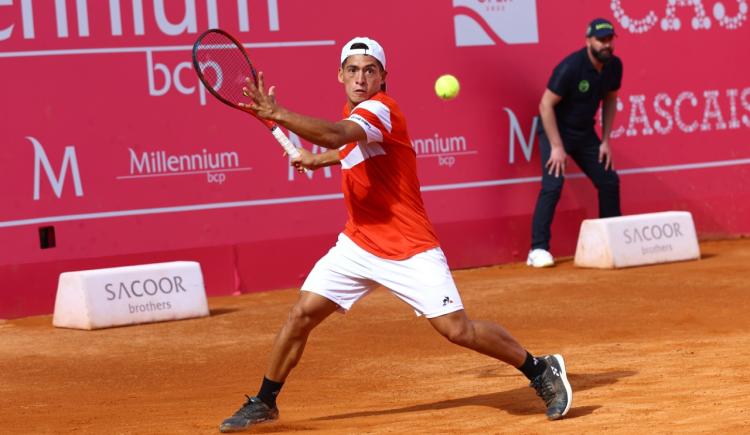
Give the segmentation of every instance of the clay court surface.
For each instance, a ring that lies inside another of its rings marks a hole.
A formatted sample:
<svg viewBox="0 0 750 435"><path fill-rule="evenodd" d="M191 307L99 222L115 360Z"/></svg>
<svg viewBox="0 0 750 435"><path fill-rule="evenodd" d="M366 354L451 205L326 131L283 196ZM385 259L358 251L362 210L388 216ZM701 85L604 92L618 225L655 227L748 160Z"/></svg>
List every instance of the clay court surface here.
<svg viewBox="0 0 750 435"><path fill-rule="evenodd" d="M750 240L702 242L703 260L618 270L582 270L564 258L554 269L532 270L521 264L458 271L454 273L470 317L500 322L534 353L563 353L574 390L574 405L564 421L547 422L542 404L520 373L487 357L454 346L433 332L428 323L383 289L367 297L345 316L336 314L314 331L300 366L292 374L280 397L281 420L252 428L250 433L595 433L680 433L684 432L737 433L750 431ZM255 394L266 365L266 353L298 292L290 290L209 299L212 316L206 318L92 331L53 329L50 315L0 322L0 433L217 433L218 423L242 405L244 393Z"/></svg>

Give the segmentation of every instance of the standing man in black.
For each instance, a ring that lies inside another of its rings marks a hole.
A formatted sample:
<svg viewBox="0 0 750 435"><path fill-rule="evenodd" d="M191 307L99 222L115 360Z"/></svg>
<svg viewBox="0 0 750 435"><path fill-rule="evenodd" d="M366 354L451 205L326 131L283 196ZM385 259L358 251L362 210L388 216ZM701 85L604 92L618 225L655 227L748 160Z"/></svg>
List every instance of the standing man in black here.
<svg viewBox="0 0 750 435"><path fill-rule="evenodd" d="M599 217L611 217L620 215L619 177L613 168L609 137L616 111L617 92L621 85L623 67L620 59L613 54L615 32L612 23L602 18L596 18L590 24L586 33L586 47L569 55L556 66L539 105L542 128L539 129L539 141L543 168L541 189L537 200L533 218L531 247L526 264L535 267L548 267L554 265L554 257L549 253L550 230L556 206L561 195L568 155L593 183L598 191ZM595 131L595 116L601 102L602 109L602 140Z"/></svg>

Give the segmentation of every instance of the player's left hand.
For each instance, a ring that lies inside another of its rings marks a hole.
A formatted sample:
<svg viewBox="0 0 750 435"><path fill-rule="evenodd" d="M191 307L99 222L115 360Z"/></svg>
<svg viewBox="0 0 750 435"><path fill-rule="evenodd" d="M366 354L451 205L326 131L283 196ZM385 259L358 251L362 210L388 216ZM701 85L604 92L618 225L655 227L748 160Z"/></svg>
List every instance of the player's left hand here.
<svg viewBox="0 0 750 435"><path fill-rule="evenodd" d="M266 94L263 72L259 72L257 87L252 78L248 77L245 78L246 85L242 89L244 95L250 98L251 102L247 103L239 102L239 106L255 116L262 119L275 120L274 115L278 113L280 108L276 101L275 91L275 87L271 86Z"/></svg>
<svg viewBox="0 0 750 435"><path fill-rule="evenodd" d="M303 173L307 170L313 170L317 169L315 155L308 151L302 147L298 147L297 149L300 154L299 156L290 160L290 165L296 169L298 173ZM288 154L284 153L285 157Z"/></svg>
<svg viewBox="0 0 750 435"><path fill-rule="evenodd" d="M611 150L610 146L607 140L604 140L601 144L599 148L599 163L604 163L605 170L614 169L612 161Z"/></svg>

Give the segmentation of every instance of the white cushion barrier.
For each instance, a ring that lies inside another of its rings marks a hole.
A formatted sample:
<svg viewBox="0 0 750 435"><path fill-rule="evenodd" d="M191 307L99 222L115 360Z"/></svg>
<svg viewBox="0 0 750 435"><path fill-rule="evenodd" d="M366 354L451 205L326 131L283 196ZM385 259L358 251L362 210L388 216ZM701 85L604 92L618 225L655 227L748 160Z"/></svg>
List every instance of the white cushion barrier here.
<svg viewBox="0 0 750 435"><path fill-rule="evenodd" d="M692 216L689 212L680 211L663 212L597 219L584 220L581 225L574 262L576 266L594 268L618 268L667 262L700 259L700 252Z"/></svg>
<svg viewBox="0 0 750 435"><path fill-rule="evenodd" d="M53 326L88 330L116 326L208 316L209 312L202 275L199 263L187 261L170 262L69 272L62 273L59 278L53 320Z"/></svg>

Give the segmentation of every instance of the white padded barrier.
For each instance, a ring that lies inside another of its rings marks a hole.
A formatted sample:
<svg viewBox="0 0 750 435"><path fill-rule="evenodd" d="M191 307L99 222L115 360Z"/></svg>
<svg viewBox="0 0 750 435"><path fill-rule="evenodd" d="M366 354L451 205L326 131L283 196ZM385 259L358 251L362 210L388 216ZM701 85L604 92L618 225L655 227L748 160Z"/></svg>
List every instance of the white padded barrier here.
<svg viewBox="0 0 750 435"><path fill-rule="evenodd" d="M670 211L664 212L624 216L619 217L584 220L581 225L574 262L576 266L594 268L619 268L667 262L700 259L700 252L692 215L684 211Z"/></svg>
<svg viewBox="0 0 750 435"><path fill-rule="evenodd" d="M209 312L202 274L199 263L187 261L179 261L110 268L67 272L60 274L58 285L53 320L53 326L89 330L116 326L199 317L209 316Z"/></svg>

